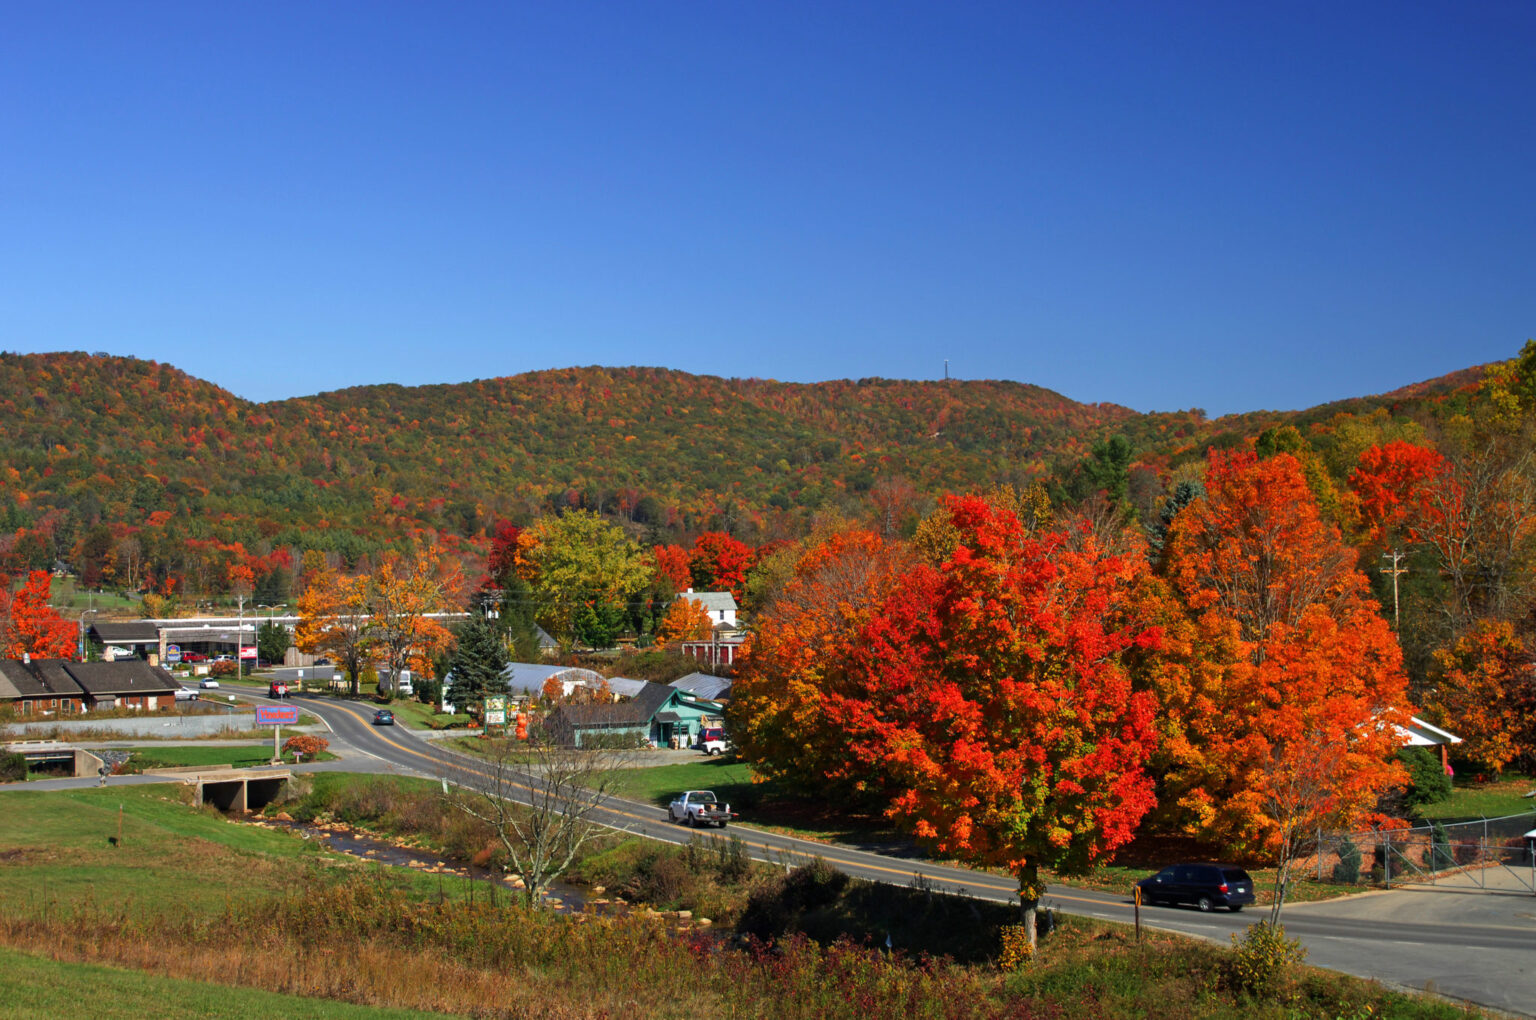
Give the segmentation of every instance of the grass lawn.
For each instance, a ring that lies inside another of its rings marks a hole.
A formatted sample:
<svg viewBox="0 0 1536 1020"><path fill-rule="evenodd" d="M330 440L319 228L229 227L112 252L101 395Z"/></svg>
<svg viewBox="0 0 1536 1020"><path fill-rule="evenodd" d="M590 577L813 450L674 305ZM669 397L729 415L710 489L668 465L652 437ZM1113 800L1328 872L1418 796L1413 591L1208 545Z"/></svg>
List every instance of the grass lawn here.
<svg viewBox="0 0 1536 1020"><path fill-rule="evenodd" d="M192 809L188 787L158 785L43 791L17 786L0 790L0 910L14 910L43 902L109 902L129 912L221 910L234 891L247 898L274 897L301 880L332 881L374 865L360 865L289 832L238 824L210 808ZM436 877L404 869L376 867L379 876L406 895L437 899L443 886ZM122 840L116 847L110 842L119 832L120 808ZM447 895L456 899L460 891L450 887Z"/></svg>
<svg viewBox="0 0 1536 1020"><path fill-rule="evenodd" d="M443 714L435 712L434 707L412 699L397 699L389 704L377 706L390 709L395 715L397 724L419 729L448 729L466 727L470 717L460 714Z"/></svg>
<svg viewBox="0 0 1536 1020"><path fill-rule="evenodd" d="M199 1020L208 1016L229 1020L266 1020L272 1016L300 1020L405 1020L448 1015L393 1008L370 1007L159 976L108 966L61 962L0 947L0 1002L4 1002L4 1016L18 1020L56 1020L63 1017L88 1016L96 1020L137 1020L149 1016L165 1020Z"/></svg>
<svg viewBox="0 0 1536 1020"><path fill-rule="evenodd" d="M217 746L213 747L189 746L139 747L129 749L131 764L141 770L149 768L207 766L228 764L238 768L266 765L271 759L271 740L261 744L244 747ZM319 757L320 761L336 760L336 756L324 751ZM284 761L292 763L292 755L283 755Z"/></svg>
<svg viewBox="0 0 1536 1020"><path fill-rule="evenodd" d="M1418 813L1427 820L1457 820L1499 817L1536 812L1536 798L1522 796L1536 788L1536 779L1517 773L1505 773L1502 777L1482 783L1477 783L1473 777L1457 777L1451 797L1445 801L1420 808Z"/></svg>
<svg viewBox="0 0 1536 1020"><path fill-rule="evenodd" d="M92 592L78 589L76 577L53 577L50 592L49 603L67 615L93 608L104 613L130 613L138 616L142 610L141 599L136 595L129 596L103 592ZM18 586L26 579L22 575L13 586Z"/></svg>

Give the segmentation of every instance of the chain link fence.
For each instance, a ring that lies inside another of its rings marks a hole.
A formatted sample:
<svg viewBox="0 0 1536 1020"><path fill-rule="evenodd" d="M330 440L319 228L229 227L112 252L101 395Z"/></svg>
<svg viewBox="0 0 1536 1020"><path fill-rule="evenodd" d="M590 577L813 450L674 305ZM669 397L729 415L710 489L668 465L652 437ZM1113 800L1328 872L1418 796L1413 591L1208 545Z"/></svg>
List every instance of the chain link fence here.
<svg viewBox="0 0 1536 1020"><path fill-rule="evenodd" d="M1454 884L1459 887L1486 888L1490 869L1505 869L1528 891L1536 895L1536 838L1526 835L1536 830L1536 814L1524 814L1457 822L1436 822L1419 826L1318 833L1312 853L1295 861L1295 874L1325 882L1383 888L1410 883Z"/></svg>

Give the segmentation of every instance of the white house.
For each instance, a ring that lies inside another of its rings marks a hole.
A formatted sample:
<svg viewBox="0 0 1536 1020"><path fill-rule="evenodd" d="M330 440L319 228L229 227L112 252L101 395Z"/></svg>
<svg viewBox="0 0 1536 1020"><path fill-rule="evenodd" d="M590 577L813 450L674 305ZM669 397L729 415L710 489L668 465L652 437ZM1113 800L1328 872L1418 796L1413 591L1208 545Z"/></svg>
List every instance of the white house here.
<svg viewBox="0 0 1536 1020"><path fill-rule="evenodd" d="M701 605L708 614L712 627L723 623L734 629L737 625L737 604L731 592L695 592L691 587L677 597L689 599Z"/></svg>

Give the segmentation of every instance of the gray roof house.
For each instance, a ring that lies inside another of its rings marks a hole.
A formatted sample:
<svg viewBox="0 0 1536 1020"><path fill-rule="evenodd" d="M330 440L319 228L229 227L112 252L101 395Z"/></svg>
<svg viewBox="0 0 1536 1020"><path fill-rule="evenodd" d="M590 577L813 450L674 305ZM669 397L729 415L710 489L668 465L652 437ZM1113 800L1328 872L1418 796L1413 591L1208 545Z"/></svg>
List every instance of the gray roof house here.
<svg viewBox="0 0 1536 1020"><path fill-rule="evenodd" d="M672 681L669 685L698 697L713 701L728 701L733 681L728 678L724 678L700 672L695 672Z"/></svg>

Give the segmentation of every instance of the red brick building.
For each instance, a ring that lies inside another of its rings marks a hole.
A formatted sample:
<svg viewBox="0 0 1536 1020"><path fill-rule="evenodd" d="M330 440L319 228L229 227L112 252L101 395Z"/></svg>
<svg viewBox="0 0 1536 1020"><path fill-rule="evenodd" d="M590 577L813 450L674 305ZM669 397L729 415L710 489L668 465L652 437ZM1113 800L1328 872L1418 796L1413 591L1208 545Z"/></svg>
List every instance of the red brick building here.
<svg viewBox="0 0 1536 1020"><path fill-rule="evenodd" d="M173 708L179 685L166 671L141 660L110 662L80 663L54 659L0 660L0 704L9 708L19 717L61 716L120 708L153 711Z"/></svg>

